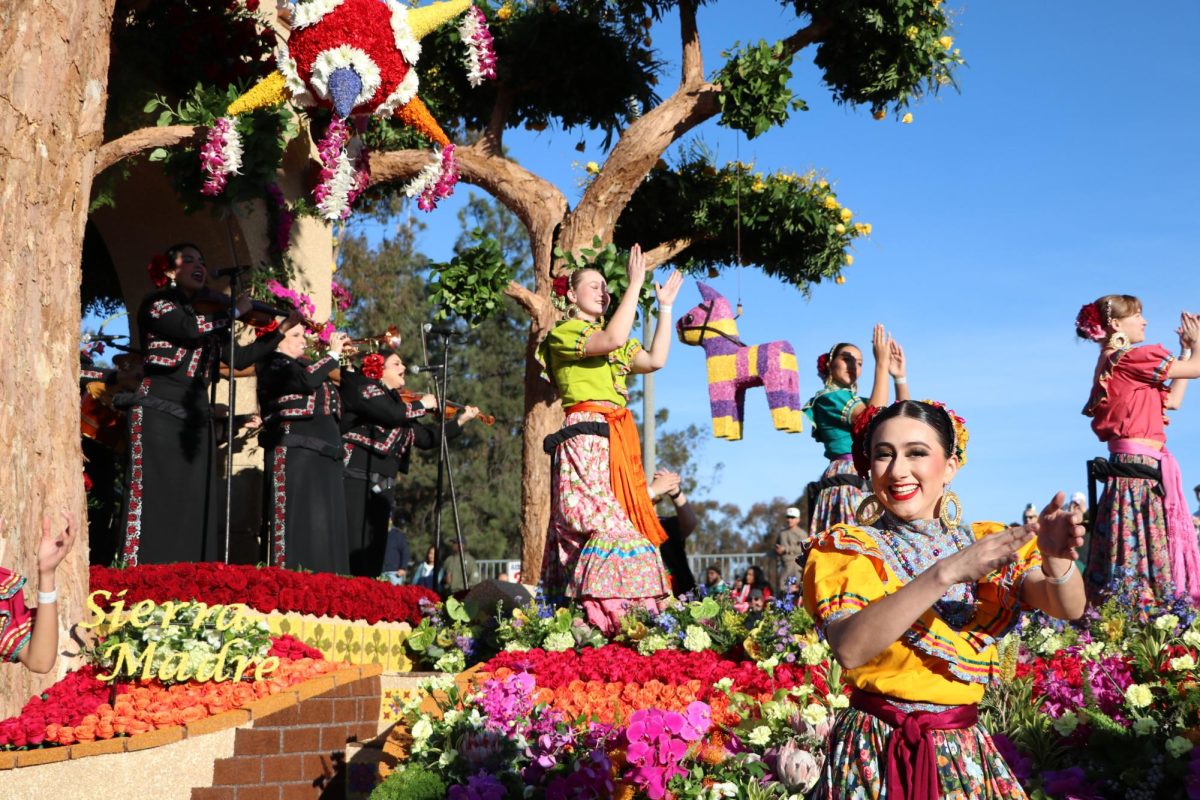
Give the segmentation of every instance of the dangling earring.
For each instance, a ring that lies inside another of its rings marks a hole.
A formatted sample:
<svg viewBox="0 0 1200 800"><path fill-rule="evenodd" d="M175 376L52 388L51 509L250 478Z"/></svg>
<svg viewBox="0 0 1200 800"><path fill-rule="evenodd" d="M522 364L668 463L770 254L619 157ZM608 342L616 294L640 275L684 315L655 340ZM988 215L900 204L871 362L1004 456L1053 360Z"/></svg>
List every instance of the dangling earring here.
<svg viewBox="0 0 1200 800"><path fill-rule="evenodd" d="M962 519L963 513L962 504L957 494L947 487L944 491L943 495L940 501L939 518L943 525L948 530L952 530L958 527ZM948 512L950 506L954 506L954 515L951 517Z"/></svg>
<svg viewBox="0 0 1200 800"><path fill-rule="evenodd" d="M883 515L885 508L877 496L873 494L869 494L858 506L855 512L855 519L858 524L862 526L871 526Z"/></svg>
<svg viewBox="0 0 1200 800"><path fill-rule="evenodd" d="M1108 339L1108 347L1115 349L1126 349L1130 344L1128 335L1121 331L1115 331Z"/></svg>

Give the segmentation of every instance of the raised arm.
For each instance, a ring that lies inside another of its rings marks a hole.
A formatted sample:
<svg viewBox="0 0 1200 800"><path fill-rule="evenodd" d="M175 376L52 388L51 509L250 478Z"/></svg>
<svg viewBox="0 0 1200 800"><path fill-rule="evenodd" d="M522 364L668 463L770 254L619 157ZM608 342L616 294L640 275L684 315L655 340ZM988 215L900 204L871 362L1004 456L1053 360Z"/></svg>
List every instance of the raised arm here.
<svg viewBox="0 0 1200 800"><path fill-rule="evenodd" d="M1187 385L1187 379L1200 377L1200 347L1196 347L1200 339L1200 316L1185 313L1181 314L1181 324L1178 330L1182 351L1180 357L1170 365L1166 377L1172 381L1164 404L1167 409L1176 409L1181 407Z"/></svg>
<svg viewBox="0 0 1200 800"><path fill-rule="evenodd" d="M57 535L52 532L52 524L49 517L44 518L38 550L38 584L39 602L33 624L29 644L19 652L17 658L29 670L36 673L48 673L53 667L57 658L58 635L58 616L56 570L71 548L77 535L77 522L74 515L64 510L62 514L64 529ZM49 595L53 597L49 602L41 602L41 595Z"/></svg>
<svg viewBox="0 0 1200 800"><path fill-rule="evenodd" d="M889 338L883 324L877 324L874 329L872 349L875 363L873 388L869 400L870 406L883 408L888 405L888 382L891 353L889 347Z"/></svg>
<svg viewBox="0 0 1200 800"><path fill-rule="evenodd" d="M1082 546L1085 532L1081 511L1069 512L1063 509L1066 494L1060 491L1042 511L1038 523L1038 547L1043 559L1042 570L1028 572L1021 586L1021 601L1059 619L1078 619L1087 607L1083 579L1076 566L1077 548Z"/></svg>
<svg viewBox="0 0 1200 800"><path fill-rule="evenodd" d="M906 630L956 583L977 581L982 576L1015 561L1017 552L1031 537L1023 528L1016 528L986 536L960 551L941 560L893 593L869 603L866 607L850 616L831 623L826 630L827 640L834 655L844 668L853 669L868 663L902 637Z"/></svg>
<svg viewBox="0 0 1200 800"><path fill-rule="evenodd" d="M901 345L889 336L888 344L890 357L889 366L889 372L893 380L897 402L911 399L911 397L906 375L906 363L903 349Z"/></svg>
<svg viewBox="0 0 1200 800"><path fill-rule="evenodd" d="M671 313L673 301L677 295L683 281L682 275L676 270L671 273L664 285L655 284L656 294L658 301L658 317L652 341L649 347L637 353L632 362L632 373L651 373L665 366L673 337L671 321Z"/></svg>
<svg viewBox="0 0 1200 800"><path fill-rule="evenodd" d="M646 271L644 256L639 245L635 243L631 250L627 267L628 287L611 319L605 327L591 335L586 342L585 354L589 356L606 355L624 346L629 340Z"/></svg>

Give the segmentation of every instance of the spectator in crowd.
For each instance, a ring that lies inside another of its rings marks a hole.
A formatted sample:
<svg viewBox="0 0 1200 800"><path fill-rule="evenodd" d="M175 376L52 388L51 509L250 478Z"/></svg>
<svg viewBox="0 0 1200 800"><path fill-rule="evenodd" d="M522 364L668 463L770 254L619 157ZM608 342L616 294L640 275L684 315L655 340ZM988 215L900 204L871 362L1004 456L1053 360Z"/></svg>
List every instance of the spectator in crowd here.
<svg viewBox="0 0 1200 800"><path fill-rule="evenodd" d="M433 591L434 587L436 549L433 546L429 547L424 561L416 565L413 571L412 581L413 585L422 586Z"/></svg>
<svg viewBox="0 0 1200 800"><path fill-rule="evenodd" d="M786 526L772 535L769 541L768 562L770 569L769 583L777 588L786 586L789 578L793 577L799 580L801 572L798 560L802 553L809 536L807 523L804 519L800 507L788 507L785 512Z"/></svg>
<svg viewBox="0 0 1200 800"><path fill-rule="evenodd" d="M752 630L761 620L764 612L766 599L766 593L761 589L756 588L749 591L748 602L749 609L746 615L745 622L745 626L748 631Z"/></svg>
<svg viewBox="0 0 1200 800"><path fill-rule="evenodd" d="M502 572L497 575L496 581L500 582L512 582L510 575L506 572Z"/></svg>
<svg viewBox="0 0 1200 800"><path fill-rule="evenodd" d="M1034 504L1030 503L1025 506L1023 511L1022 522L1022 526L1026 532L1036 534L1037 528L1038 511Z"/></svg>
<svg viewBox="0 0 1200 800"><path fill-rule="evenodd" d="M727 593L729 589L728 585L724 582L720 568L716 563L706 568L704 589L706 594L712 594Z"/></svg>
<svg viewBox="0 0 1200 800"><path fill-rule="evenodd" d="M393 584L399 585L405 583L407 579L407 570L410 560L410 548L406 533L400 527L399 510L393 513L393 524L387 534L382 571L382 576Z"/></svg>
<svg viewBox="0 0 1200 800"><path fill-rule="evenodd" d="M439 584L443 595L447 596L463 591L480 582L480 573L478 565L474 557L467 551L461 549L459 543L455 538L448 541L447 554L442 564ZM460 551L462 555L462 560L460 564ZM465 565L465 582L464 579L464 563Z"/></svg>
<svg viewBox="0 0 1200 800"><path fill-rule="evenodd" d="M1069 506L1067 510L1071 513L1078 512L1084 515L1087 511L1087 500L1086 495L1082 492L1076 492L1071 495Z"/></svg>
<svg viewBox="0 0 1200 800"><path fill-rule="evenodd" d="M756 589L761 590L768 600L772 595L770 587L766 580L764 572L758 565L752 565L747 568L742 580L742 586L734 595L734 609L744 613L749 609L749 597L751 592Z"/></svg>
<svg viewBox="0 0 1200 800"><path fill-rule="evenodd" d="M660 554L671 581L671 593L676 596L695 590L696 583L687 559L685 544L687 538L696 528L698 519L680 485L680 475L666 470L660 470L655 472L649 487L652 500L657 503L660 499L668 499L674 507L675 515L658 517L668 538L660 547Z"/></svg>

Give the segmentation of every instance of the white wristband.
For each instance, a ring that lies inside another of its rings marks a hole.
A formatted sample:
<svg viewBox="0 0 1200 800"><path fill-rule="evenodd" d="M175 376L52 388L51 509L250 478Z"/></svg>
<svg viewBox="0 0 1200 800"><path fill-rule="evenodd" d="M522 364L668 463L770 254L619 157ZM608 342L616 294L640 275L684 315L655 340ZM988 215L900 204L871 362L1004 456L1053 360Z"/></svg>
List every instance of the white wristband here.
<svg viewBox="0 0 1200 800"><path fill-rule="evenodd" d="M672 309L672 304L659 304L658 308L659 314L669 314Z"/></svg>
<svg viewBox="0 0 1200 800"><path fill-rule="evenodd" d="M1045 576L1047 583L1055 585L1063 585L1069 581L1077 571L1075 564L1071 564L1065 574L1056 578L1049 575L1046 571L1044 566L1042 567L1043 575Z"/></svg>
<svg viewBox="0 0 1200 800"><path fill-rule="evenodd" d="M38 591L38 601L39 605L52 604L57 602L57 588L48 592Z"/></svg>
<svg viewBox="0 0 1200 800"><path fill-rule="evenodd" d="M907 384L907 378L903 376L894 378L894 383L898 385L903 385Z"/></svg>
<svg viewBox="0 0 1200 800"><path fill-rule="evenodd" d="M1179 360L1189 360L1191 357L1193 352L1191 348L1184 348L1181 352Z"/></svg>

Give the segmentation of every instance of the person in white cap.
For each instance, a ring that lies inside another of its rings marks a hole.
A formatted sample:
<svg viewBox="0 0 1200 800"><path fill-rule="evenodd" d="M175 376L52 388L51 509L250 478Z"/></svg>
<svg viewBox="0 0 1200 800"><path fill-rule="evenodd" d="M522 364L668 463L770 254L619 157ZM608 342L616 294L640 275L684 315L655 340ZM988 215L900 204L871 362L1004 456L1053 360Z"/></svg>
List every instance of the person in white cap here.
<svg viewBox="0 0 1200 800"><path fill-rule="evenodd" d="M1073 512L1077 511L1084 514L1087 510L1087 499L1085 493L1078 491L1071 495L1068 511Z"/></svg>
<svg viewBox="0 0 1200 800"><path fill-rule="evenodd" d="M808 538L808 524L804 520L800 508L792 506L785 509L786 527L773 535L768 555L769 573L769 581L772 586L777 588L781 596L786 593L787 579L794 576L799 581L802 572L797 561Z"/></svg>

